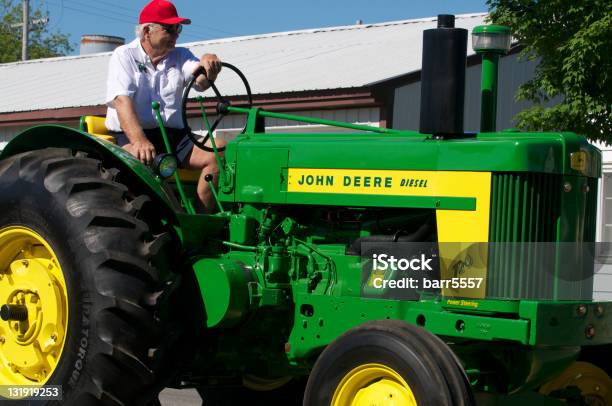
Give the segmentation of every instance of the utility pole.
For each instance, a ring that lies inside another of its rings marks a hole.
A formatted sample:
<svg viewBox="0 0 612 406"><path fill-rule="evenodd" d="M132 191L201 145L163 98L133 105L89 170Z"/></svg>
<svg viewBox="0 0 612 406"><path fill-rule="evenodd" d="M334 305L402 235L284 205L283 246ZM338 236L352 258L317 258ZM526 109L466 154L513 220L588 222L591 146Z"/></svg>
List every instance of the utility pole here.
<svg viewBox="0 0 612 406"><path fill-rule="evenodd" d="M29 0L23 0L23 9L22 32L22 61L26 61L28 57L28 48L29 26Z"/></svg>
<svg viewBox="0 0 612 406"><path fill-rule="evenodd" d="M22 14L23 18L22 23L12 24L11 27L15 28L22 27L22 47L21 60L25 62L28 58L28 46L29 32L33 26L39 26L47 24L50 20L48 18L44 18L36 19L30 21L29 14L29 0L22 0L23 8L23 12Z"/></svg>

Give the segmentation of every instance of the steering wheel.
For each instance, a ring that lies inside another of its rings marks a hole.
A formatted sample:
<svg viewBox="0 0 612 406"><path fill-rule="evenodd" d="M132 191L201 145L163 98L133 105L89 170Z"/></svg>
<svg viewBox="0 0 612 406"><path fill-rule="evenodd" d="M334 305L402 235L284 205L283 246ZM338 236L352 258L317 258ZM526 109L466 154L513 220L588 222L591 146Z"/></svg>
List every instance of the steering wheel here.
<svg viewBox="0 0 612 406"><path fill-rule="evenodd" d="M210 152L214 152L213 148L209 147L205 145L211 135L228 112L228 107L232 104L222 96L213 81L209 80L210 86L214 92L218 101L217 104L217 117L210 129L202 141L197 140L198 135L193 133L191 129L188 125L186 109L188 97L190 91L199 75L202 74L208 79L204 68L202 67L197 69L192 78L188 83L183 92L182 99L182 117L183 125L186 130L186 133L194 145L203 150ZM237 67L225 62L221 62L221 66L229 69L233 71L239 76L245 87L248 99L248 103L246 107L251 107L253 103L250 86L245 76ZM216 149L220 152L225 150L225 147Z"/></svg>

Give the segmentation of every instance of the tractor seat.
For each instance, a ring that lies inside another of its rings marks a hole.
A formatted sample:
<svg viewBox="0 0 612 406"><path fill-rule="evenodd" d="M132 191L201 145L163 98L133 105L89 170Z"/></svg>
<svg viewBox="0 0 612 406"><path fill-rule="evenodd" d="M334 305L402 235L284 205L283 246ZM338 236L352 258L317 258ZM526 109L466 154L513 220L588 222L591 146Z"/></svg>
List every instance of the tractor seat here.
<svg viewBox="0 0 612 406"><path fill-rule="evenodd" d="M94 136L116 144L116 139L105 126L105 117L97 116L82 116L80 120L80 130L88 133ZM178 173L182 182L195 183L199 180L200 175L200 171L179 168ZM167 180L174 182L174 178L172 177Z"/></svg>
<svg viewBox="0 0 612 406"><path fill-rule="evenodd" d="M105 127L105 117L95 116L82 116L80 120L80 130L88 133L97 137L116 144L116 141L114 136L110 134L109 130Z"/></svg>

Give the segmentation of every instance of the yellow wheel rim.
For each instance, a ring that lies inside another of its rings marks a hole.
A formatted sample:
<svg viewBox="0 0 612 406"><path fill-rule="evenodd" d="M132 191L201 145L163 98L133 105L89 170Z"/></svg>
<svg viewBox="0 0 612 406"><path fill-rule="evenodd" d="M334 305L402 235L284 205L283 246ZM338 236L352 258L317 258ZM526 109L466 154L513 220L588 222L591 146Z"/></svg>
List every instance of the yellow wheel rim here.
<svg viewBox="0 0 612 406"><path fill-rule="evenodd" d="M556 390L561 390L573 386L578 387L590 406L603 406L612 405L612 380L603 370L592 364L585 362L576 362L571 365L559 376L553 380L547 383L540 388L540 393L547 395Z"/></svg>
<svg viewBox="0 0 612 406"><path fill-rule="evenodd" d="M0 385L44 385L53 373L59 362L66 338L68 315L67 290L63 273L56 255L48 242L36 232L26 227L15 226L0 229L0 306L7 305L16 306L27 309L27 318L22 321L0 319Z"/></svg>
<svg viewBox="0 0 612 406"><path fill-rule="evenodd" d="M334 406L417 406L417 403L410 387L400 374L385 365L372 363L359 366L350 371L341 381L335 391L331 404Z"/></svg>

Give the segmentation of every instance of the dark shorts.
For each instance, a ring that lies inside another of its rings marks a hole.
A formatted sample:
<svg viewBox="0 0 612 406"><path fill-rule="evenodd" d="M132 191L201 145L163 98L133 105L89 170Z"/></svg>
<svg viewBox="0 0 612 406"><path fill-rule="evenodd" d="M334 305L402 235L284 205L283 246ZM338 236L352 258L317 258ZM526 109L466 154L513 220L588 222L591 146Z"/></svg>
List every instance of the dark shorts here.
<svg viewBox="0 0 612 406"><path fill-rule="evenodd" d="M193 143L186 134L186 130L180 129L166 128L166 133L168 136L172 151L177 156L179 163L185 163L189 156L193 148ZM147 138L154 146L157 154L166 153L166 148L159 128L153 129L145 129L144 132ZM116 138L117 145L122 146L130 143L124 132L112 132L112 135Z"/></svg>

